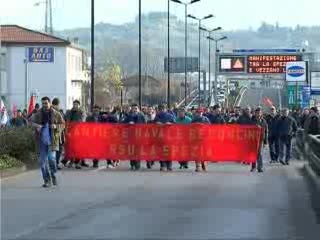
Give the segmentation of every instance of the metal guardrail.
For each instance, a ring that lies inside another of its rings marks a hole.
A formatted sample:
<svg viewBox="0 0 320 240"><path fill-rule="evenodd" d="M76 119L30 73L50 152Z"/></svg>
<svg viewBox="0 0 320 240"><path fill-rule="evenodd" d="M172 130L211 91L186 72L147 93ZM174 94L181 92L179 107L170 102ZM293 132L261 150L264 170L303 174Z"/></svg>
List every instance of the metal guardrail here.
<svg viewBox="0 0 320 240"><path fill-rule="evenodd" d="M305 134L303 129L299 129L297 133L296 140L296 149L298 150L300 157L308 161L309 165L319 178L320 178L320 135L307 135Z"/></svg>

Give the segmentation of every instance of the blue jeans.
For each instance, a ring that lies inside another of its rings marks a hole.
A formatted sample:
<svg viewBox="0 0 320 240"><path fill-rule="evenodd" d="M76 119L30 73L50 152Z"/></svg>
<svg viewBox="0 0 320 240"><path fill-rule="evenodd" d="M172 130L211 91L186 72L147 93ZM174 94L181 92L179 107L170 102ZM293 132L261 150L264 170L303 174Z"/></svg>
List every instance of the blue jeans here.
<svg viewBox="0 0 320 240"><path fill-rule="evenodd" d="M252 163L252 168L255 169L257 167L258 170L262 170L263 166L263 160L261 152L262 150L261 148L258 153L258 157L257 162Z"/></svg>
<svg viewBox="0 0 320 240"><path fill-rule="evenodd" d="M40 156L39 163L41 170L43 178L43 179L45 182L49 182L51 178L55 178L55 175L57 171L56 160L56 152L49 149L49 146L44 144L40 141ZM49 173L49 169L50 167L50 171Z"/></svg>
<svg viewBox="0 0 320 240"><path fill-rule="evenodd" d="M280 155L279 157L282 162L285 157L285 161L288 162L290 161L291 157L291 143L292 137L290 136L281 136L280 139Z"/></svg>

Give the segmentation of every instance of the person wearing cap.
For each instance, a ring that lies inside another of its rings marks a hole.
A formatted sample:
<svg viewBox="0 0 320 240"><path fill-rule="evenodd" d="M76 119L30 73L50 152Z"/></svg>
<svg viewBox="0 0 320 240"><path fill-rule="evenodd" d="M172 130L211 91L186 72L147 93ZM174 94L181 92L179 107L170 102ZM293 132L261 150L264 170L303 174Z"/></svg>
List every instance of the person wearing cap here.
<svg viewBox="0 0 320 240"><path fill-rule="evenodd" d="M274 163L278 162L279 154L279 141L278 124L277 124L280 117L279 113L278 115L276 109L273 105L270 109L270 114L269 114L266 116L266 120L268 125L268 139L270 155L271 160L270 163Z"/></svg>
<svg viewBox="0 0 320 240"><path fill-rule="evenodd" d="M179 124L191 124L192 120L190 117L186 116L186 110L183 108L179 108L177 114L176 123ZM186 161L184 162L179 162L180 164L180 169L184 168L187 169L188 169L188 162Z"/></svg>
<svg viewBox="0 0 320 240"><path fill-rule="evenodd" d="M257 162L253 163L252 164L251 172L255 171L257 168L258 172L263 172L263 162L262 153L263 147L267 144L268 134L268 125L264 118L263 119L263 115L261 107L259 107L255 109L254 115L252 118L252 123L262 128L263 129L262 134L260 148L258 153L258 157Z"/></svg>
<svg viewBox="0 0 320 240"><path fill-rule="evenodd" d="M210 120L207 117L203 116L203 108L198 108L196 111L194 116L192 120L192 123L199 123L210 124ZM201 170L201 166L203 171L207 171L207 162L205 161L196 161L196 172L200 172Z"/></svg>
<svg viewBox="0 0 320 240"><path fill-rule="evenodd" d="M283 108L281 112L281 116L277 122L278 126L277 127L279 135L279 160L282 165L289 165L290 160L291 156L291 143L292 139L295 135L298 127L296 122L293 118L289 116L289 111L287 108ZM286 148L286 152L284 152L284 148ZM285 157L285 161L283 161L284 159Z"/></svg>
<svg viewBox="0 0 320 240"><path fill-rule="evenodd" d="M154 120L155 123L160 124L170 124L175 123L175 119L173 115L169 113L168 113L166 105L159 105L158 108L158 112ZM172 162L170 161L160 161L160 171L166 171L164 170L171 171L172 171Z"/></svg>

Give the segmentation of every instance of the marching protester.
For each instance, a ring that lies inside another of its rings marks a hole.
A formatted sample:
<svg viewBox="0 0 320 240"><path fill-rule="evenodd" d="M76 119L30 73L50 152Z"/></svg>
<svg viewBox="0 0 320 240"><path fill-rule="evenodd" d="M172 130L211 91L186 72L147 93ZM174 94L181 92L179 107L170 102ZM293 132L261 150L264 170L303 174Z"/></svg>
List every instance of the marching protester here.
<svg viewBox="0 0 320 240"><path fill-rule="evenodd" d="M156 116L156 114L155 110L153 106L148 106L146 111L145 118L147 123L150 124L154 123L154 120ZM153 167L154 163L154 161L147 161L146 165L148 169L151 169Z"/></svg>
<svg viewBox="0 0 320 240"><path fill-rule="evenodd" d="M186 116L186 112L185 108L179 108L177 114L176 123L179 124L191 124L192 120L190 117ZM188 169L188 162L186 161L184 162L179 162L180 166L180 170L181 169L183 168Z"/></svg>
<svg viewBox="0 0 320 240"><path fill-rule="evenodd" d="M100 119L99 119L101 123L111 123L113 124L118 123L118 118L116 114L116 111L113 111L113 109L111 106L107 106L103 112L100 112ZM107 168L114 168L116 164L115 165L115 160L113 160L107 159ZM98 166L98 161L94 161L94 167L97 168Z"/></svg>
<svg viewBox="0 0 320 240"><path fill-rule="evenodd" d="M282 165L289 165L289 164L291 157L291 151L292 139L295 135L298 127L296 122L293 118L289 116L289 110L286 108L281 111L281 116L278 121L279 142L279 160Z"/></svg>
<svg viewBox="0 0 320 240"><path fill-rule="evenodd" d="M320 118L319 111L317 107L312 107L311 109L310 107L310 112L306 119L304 123L304 126L305 134L318 135L320 134Z"/></svg>
<svg viewBox="0 0 320 240"><path fill-rule="evenodd" d="M173 114L170 114L167 110L167 109L166 105L159 105L158 108L158 113L155 118L154 122L158 124L170 124L175 123L175 119ZM171 171L172 171L172 162L170 161L160 161L160 171L166 171L164 170Z"/></svg>
<svg viewBox="0 0 320 240"><path fill-rule="evenodd" d="M257 168L258 172L263 172L263 161L262 152L264 147L267 143L268 135L268 126L267 122L263 118L262 110L261 107L259 107L255 109L255 113L253 117L252 118L252 124L254 124L262 128L262 134L260 147L258 153L258 157L257 162L253 163L252 164L251 172L255 171Z"/></svg>
<svg viewBox="0 0 320 240"><path fill-rule="evenodd" d="M198 109L197 109L194 116L192 120L192 123L201 123L210 124L210 122L208 118L204 116L203 115L203 110L204 109L200 108ZM200 172L202 167L203 172L208 170L207 164L208 165L206 161L196 161L196 172Z"/></svg>
<svg viewBox="0 0 320 240"><path fill-rule="evenodd" d="M56 151L56 161L57 169L60 170L61 170L60 163L61 156L62 154L63 148L65 141L65 132L64 128L61 132L59 140L59 149L60 150ZM59 112L61 115L64 120L65 118L65 117L63 113L62 109L60 109L60 100L58 98L54 98L52 101L52 108ZM61 162L65 164L65 161L63 161Z"/></svg>
<svg viewBox="0 0 320 240"><path fill-rule="evenodd" d="M32 125L36 130L36 138L38 142L39 146L40 157L39 161L44 183L42 186L46 188L51 186L51 182L53 185L57 185L56 170L57 172L56 159L56 153L59 149L61 133L64 127L65 122L60 113L54 109L51 105L50 99L47 97L43 97L41 100L42 104L42 108L36 113L32 117Z"/></svg>
<svg viewBox="0 0 320 240"><path fill-rule="evenodd" d="M136 104L134 104L130 107L132 107L132 111L128 114L123 123L132 124L146 123L146 121L145 117L141 111L140 113L139 106ZM131 160L130 162L131 170L139 170L141 167L141 161L136 159L137 160Z"/></svg>
<svg viewBox="0 0 320 240"><path fill-rule="evenodd" d="M213 106L212 110L207 116L211 124L224 124L226 122L223 115L221 111L221 106L219 104L215 104L217 105Z"/></svg>
<svg viewBox="0 0 320 240"><path fill-rule="evenodd" d="M275 107L273 106L270 108L271 112L266 116L266 120L268 125L268 141L269 145L270 157L271 158L270 163L276 163L278 162L279 154L279 138L278 125L278 121L280 117L280 115L278 115Z"/></svg>
<svg viewBox="0 0 320 240"><path fill-rule="evenodd" d="M22 115L22 111L20 109L16 111L18 112L17 113L16 117L13 117L10 121L11 126L14 127L18 128L21 127L26 127L28 124L27 118L26 120Z"/></svg>
<svg viewBox="0 0 320 240"><path fill-rule="evenodd" d="M67 111L66 114L66 122L84 122L85 120L85 113L80 108L80 101L76 100L73 103L73 107L72 109ZM82 160L81 161L78 159L71 159L68 167L72 167L74 162L76 169L81 169L81 167L89 167L89 165L84 162L86 161ZM81 165L80 167L80 163Z"/></svg>
<svg viewBox="0 0 320 240"><path fill-rule="evenodd" d="M88 117L87 115L86 122L94 122L96 123L101 122L100 107L98 105L94 105L93 110L93 111ZM98 161L99 160L95 159L93 161L93 168L98 168Z"/></svg>

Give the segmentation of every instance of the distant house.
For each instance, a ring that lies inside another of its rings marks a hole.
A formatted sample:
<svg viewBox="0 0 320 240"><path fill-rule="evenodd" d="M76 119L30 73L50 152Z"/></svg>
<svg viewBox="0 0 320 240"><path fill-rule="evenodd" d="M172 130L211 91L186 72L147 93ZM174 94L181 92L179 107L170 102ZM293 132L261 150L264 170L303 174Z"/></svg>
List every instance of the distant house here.
<svg viewBox="0 0 320 240"><path fill-rule="evenodd" d="M61 108L66 109L71 108L73 100L77 99L84 103L83 84L89 82L89 72L87 68L87 54L84 49L69 41L55 36L25 28L17 25L0 25L0 96L4 97L10 110L14 104L19 108L25 108L29 101L31 94L38 96L38 103L42 96L47 96L51 98L58 97L61 102Z"/></svg>

